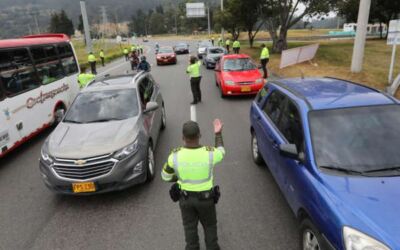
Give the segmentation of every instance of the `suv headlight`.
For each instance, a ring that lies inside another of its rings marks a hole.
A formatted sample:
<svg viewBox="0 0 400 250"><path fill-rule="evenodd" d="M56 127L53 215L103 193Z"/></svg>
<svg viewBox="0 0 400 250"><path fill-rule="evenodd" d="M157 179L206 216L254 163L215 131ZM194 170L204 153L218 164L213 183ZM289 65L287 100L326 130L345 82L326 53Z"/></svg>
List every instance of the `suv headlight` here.
<svg viewBox="0 0 400 250"><path fill-rule="evenodd" d="M115 152L113 157L118 160L121 160L126 158L134 154L138 151L138 143L137 139L134 143L130 144L127 146Z"/></svg>
<svg viewBox="0 0 400 250"><path fill-rule="evenodd" d="M361 232L349 227L344 226L343 230L343 234L345 246L346 250L390 250L390 248L389 248L382 243Z"/></svg>
<svg viewBox="0 0 400 250"><path fill-rule="evenodd" d="M42 147L41 152L41 160L48 165L52 165L54 162L53 157L50 156L48 152L48 141L45 141L45 142Z"/></svg>
<svg viewBox="0 0 400 250"><path fill-rule="evenodd" d="M254 82L257 84L263 84L264 82L264 78L259 78L261 79L258 79Z"/></svg>
<svg viewBox="0 0 400 250"><path fill-rule="evenodd" d="M229 85L233 85L236 83L234 81L228 80L224 82L226 83L224 84Z"/></svg>

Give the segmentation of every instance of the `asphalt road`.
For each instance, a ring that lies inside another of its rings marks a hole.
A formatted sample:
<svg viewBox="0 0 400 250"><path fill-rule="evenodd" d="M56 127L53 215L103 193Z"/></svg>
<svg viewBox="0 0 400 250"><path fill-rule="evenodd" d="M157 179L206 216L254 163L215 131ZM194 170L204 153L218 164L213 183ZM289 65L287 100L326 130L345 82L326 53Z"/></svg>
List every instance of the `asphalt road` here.
<svg viewBox="0 0 400 250"><path fill-rule="evenodd" d="M179 207L170 200L168 193L170 184L162 182L159 174L152 183L136 186L124 191L94 196L77 197L56 195L45 188L40 176L38 166L41 145L51 131L48 130L12 153L0 162L0 249L149 249L153 250L184 249L184 239ZM225 124L223 133L227 154L223 163L216 167L216 183L221 186L222 196L217 208L218 218L219 241L222 249L298 249L297 222L273 178L266 168L256 166L251 159L249 124L249 107L253 98L237 98L221 99L214 78L213 71L203 69L203 77L201 85L203 96L203 103L197 105L197 118L202 130L202 144L213 144L212 124L213 118L220 118ZM190 118L190 106L191 96L188 78L184 73L189 59L187 55L180 55L177 65L160 67L153 65L152 74L161 86L166 105L167 119L167 128L162 134L156 149L156 171L159 172L171 149L181 145L181 125ZM111 74L122 74L129 70L129 65L121 59L101 70ZM148 58L151 63L155 64L153 50L148 50ZM159 41L160 45L174 43Z"/></svg>

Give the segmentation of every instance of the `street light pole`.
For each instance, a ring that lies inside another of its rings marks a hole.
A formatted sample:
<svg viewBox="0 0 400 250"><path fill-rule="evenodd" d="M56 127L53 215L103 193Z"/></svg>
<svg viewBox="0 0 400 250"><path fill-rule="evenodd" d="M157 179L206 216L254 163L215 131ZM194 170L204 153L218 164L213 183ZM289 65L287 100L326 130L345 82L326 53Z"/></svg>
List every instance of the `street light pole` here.
<svg viewBox="0 0 400 250"><path fill-rule="evenodd" d="M80 1L81 10L83 23L85 36L86 43L86 47L87 53L91 52L92 50L92 42L90 34L90 29L87 15L85 1Z"/></svg>
<svg viewBox="0 0 400 250"><path fill-rule="evenodd" d="M207 12L208 18L208 35L210 36L211 35L211 31L210 16L210 9L208 5L207 10L208 14Z"/></svg>
<svg viewBox="0 0 400 250"><path fill-rule="evenodd" d="M223 44L224 42L224 29L225 28L221 27L221 37ZM223 4L223 0L221 0L221 12L223 12L224 8Z"/></svg>
<svg viewBox="0 0 400 250"><path fill-rule="evenodd" d="M367 28L369 16L371 1L372 0L360 0L360 3L358 16L357 29L353 52L351 68L351 72L356 73L358 73L362 71L362 67L365 47L367 31Z"/></svg>

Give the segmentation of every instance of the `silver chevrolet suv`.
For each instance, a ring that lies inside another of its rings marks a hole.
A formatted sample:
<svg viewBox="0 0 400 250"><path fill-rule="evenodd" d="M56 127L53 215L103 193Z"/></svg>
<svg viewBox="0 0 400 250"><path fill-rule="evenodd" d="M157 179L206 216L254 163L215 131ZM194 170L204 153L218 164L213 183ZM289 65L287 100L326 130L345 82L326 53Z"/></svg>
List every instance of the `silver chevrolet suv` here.
<svg viewBox="0 0 400 250"><path fill-rule="evenodd" d="M100 193L123 189L136 184L153 180L155 173L155 162L154 151L160 131L166 127L166 117L163 98L160 92L160 88L149 73L141 72L135 75L128 75L108 77L93 82L79 93L62 120L46 140L42 148L39 166L44 182L48 188L58 193L69 194L87 194Z"/></svg>

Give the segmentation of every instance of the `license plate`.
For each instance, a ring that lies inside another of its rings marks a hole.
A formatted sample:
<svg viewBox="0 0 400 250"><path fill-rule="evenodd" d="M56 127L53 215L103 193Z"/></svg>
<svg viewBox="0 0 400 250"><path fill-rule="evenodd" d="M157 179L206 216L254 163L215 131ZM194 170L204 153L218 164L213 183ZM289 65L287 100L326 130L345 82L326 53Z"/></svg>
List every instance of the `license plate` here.
<svg viewBox="0 0 400 250"><path fill-rule="evenodd" d="M94 182L82 182L80 183L72 183L73 191L75 193L91 192L95 192L96 190L96 188Z"/></svg>
<svg viewBox="0 0 400 250"><path fill-rule="evenodd" d="M241 87L241 92L250 92L251 91L251 87L249 86L243 86L245 87Z"/></svg>
<svg viewBox="0 0 400 250"><path fill-rule="evenodd" d="M0 133L0 147L5 146L9 141L9 135L7 131Z"/></svg>

